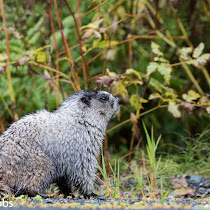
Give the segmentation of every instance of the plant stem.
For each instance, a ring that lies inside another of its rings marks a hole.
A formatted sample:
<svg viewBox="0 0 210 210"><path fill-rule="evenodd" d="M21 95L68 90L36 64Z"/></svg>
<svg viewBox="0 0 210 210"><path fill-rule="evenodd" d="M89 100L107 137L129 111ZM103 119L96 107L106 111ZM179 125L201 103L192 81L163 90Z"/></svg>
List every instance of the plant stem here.
<svg viewBox="0 0 210 210"><path fill-rule="evenodd" d="M1 13L2 13L3 24L5 36L6 42L6 46L7 62L7 78L8 84L10 95L11 101L12 101L14 116L14 120L16 120L18 119L18 115L16 111L16 103L13 89L11 76L10 61L10 55L9 38L7 28L6 16L5 15L4 4L3 0L0 0Z"/></svg>
<svg viewBox="0 0 210 210"><path fill-rule="evenodd" d="M149 113L159 108L169 107L167 106L169 105L159 105L153 108L138 115L135 116L138 117L139 117ZM111 128L109 130L108 129L106 133L108 133L117 128L131 121L131 117L130 119L128 119Z"/></svg>
<svg viewBox="0 0 210 210"><path fill-rule="evenodd" d="M89 88L88 87L87 82L87 78L86 71L88 74L89 78L91 82L92 88L94 88L94 86L93 81L88 68L87 69L87 65L84 58L82 47L82 43L79 29L78 28L77 22L75 17L74 13L69 5L66 0L64 0L66 5L72 16L74 20L76 30L77 34L77 38L79 43L80 52L82 59L82 63L83 73L84 79L85 89Z"/></svg>
<svg viewBox="0 0 210 210"><path fill-rule="evenodd" d="M108 139L107 135L105 135L104 150L106 162L106 166L107 174L108 176L110 172L110 170L109 161L110 163L109 158L109 152Z"/></svg>
<svg viewBox="0 0 210 210"><path fill-rule="evenodd" d="M210 88L210 78L209 74L207 70L204 66L201 65L200 67L206 79L209 86Z"/></svg>
<svg viewBox="0 0 210 210"><path fill-rule="evenodd" d="M59 53L56 40L55 35L55 31L52 17L51 6L51 2L52 1L48 0L48 9L50 21L51 30L53 35L53 40L55 48L56 54L56 71L57 69L56 76L56 85L57 89L56 94L56 107L60 106L59 105L59 98L60 100L59 95Z"/></svg>
<svg viewBox="0 0 210 210"><path fill-rule="evenodd" d="M203 91L195 78L191 72L188 66L184 63L182 65L187 74L196 88L201 95L205 94L203 92ZM182 62L183 62L181 59L179 60Z"/></svg>
<svg viewBox="0 0 210 210"><path fill-rule="evenodd" d="M62 37L66 51L67 55L71 62L72 66L70 64L68 60L67 59L68 63L68 64L71 69L70 73L72 73L72 76L74 80L75 85L73 86L75 86L74 90L76 87L76 91L80 90L81 89L78 80L77 82L77 78L75 76L73 71L74 61L70 52L68 44L63 31L61 22L59 16L57 2L58 1L54 0L55 9L56 13L56 16L60 32L61 32ZM73 85L73 82L72 83Z"/></svg>

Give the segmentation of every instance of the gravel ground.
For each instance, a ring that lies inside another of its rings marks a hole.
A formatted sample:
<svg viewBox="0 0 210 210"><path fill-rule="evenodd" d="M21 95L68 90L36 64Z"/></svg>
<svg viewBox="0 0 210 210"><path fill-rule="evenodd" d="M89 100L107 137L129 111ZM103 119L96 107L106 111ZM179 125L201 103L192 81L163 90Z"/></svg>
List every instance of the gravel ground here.
<svg viewBox="0 0 210 210"><path fill-rule="evenodd" d="M45 208L50 209L50 207L54 207L53 210L56 208L63 208L86 209L171 209L169 208L178 209L210 209L210 198L205 198L197 200L189 199L166 199L162 205L160 200L154 201L156 200L137 198L138 197L133 198L123 199L108 199L104 200L96 199L87 199L81 198L83 199L58 198L54 198L38 199L34 197L33 198L23 199L17 200L13 208L18 210L27 209L21 207L36 207L37 210L41 208ZM6 207L6 203L4 206Z"/></svg>
<svg viewBox="0 0 210 210"><path fill-rule="evenodd" d="M121 199L99 199L91 198L93 199L75 198L51 198L33 197L32 198L21 196L12 203L13 209L18 210L26 210L32 207L37 210L41 210L43 208L51 210L56 210L59 208L89 209L210 209L210 179L202 176L197 175L189 176L183 175L185 176L177 176L174 180L174 184L175 186L179 185L187 187L193 190L193 193L185 193L181 196L179 191L178 196L173 194L173 191L168 197L162 204L160 200L153 200L149 198L144 198L137 196L132 196L130 195ZM9 203L4 203L0 199L0 210L2 210L2 207L10 207ZM133 180L126 183L135 184ZM130 187L127 185L126 189ZM105 198L103 195L101 198Z"/></svg>

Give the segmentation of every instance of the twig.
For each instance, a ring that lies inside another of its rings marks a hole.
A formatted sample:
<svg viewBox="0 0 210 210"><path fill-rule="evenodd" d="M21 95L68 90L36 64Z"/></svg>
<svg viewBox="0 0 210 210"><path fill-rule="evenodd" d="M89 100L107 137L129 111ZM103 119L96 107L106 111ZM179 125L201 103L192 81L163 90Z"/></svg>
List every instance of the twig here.
<svg viewBox="0 0 210 210"><path fill-rule="evenodd" d="M138 36L133 36L132 38L128 38L128 39L118 42L107 47L106 47L100 52L89 61L87 62L87 66L88 65L98 57L105 51L111 47L112 47L128 42L132 40L139 39L139 38L143 38L145 35L140 35L136 35ZM153 34L155 33L153 30L152 32L148 32L146 35L150 35L148 34ZM169 27L165 27L157 31L161 31L166 29L167 28ZM79 71L80 71L82 67L81 67L76 70Z"/></svg>
<svg viewBox="0 0 210 210"><path fill-rule="evenodd" d="M159 108L164 108L169 106L167 105L159 105L155 107L142 113L138 115L136 115L136 117L140 117L153 111ZM130 119L128 119L111 128L109 130L108 129L106 133L108 133L117 128L131 121L131 117Z"/></svg>
<svg viewBox="0 0 210 210"><path fill-rule="evenodd" d="M51 67L43 65L44 64L37 63L33 61L29 61L29 64L35 65L40 67L41 69L44 68L49 70L53 72L58 72L57 70ZM75 86L70 77L65 74L61 72L60 73L59 71L59 75L64 77L68 79L69 81L69 82L73 88L76 93L77 90Z"/></svg>

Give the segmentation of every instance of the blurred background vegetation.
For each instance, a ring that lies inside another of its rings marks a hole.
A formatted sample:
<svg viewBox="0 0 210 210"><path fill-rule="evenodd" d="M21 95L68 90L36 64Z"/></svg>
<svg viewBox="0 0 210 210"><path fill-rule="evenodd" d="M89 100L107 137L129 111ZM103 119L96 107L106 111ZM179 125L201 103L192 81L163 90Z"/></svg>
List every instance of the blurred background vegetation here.
<svg viewBox="0 0 210 210"><path fill-rule="evenodd" d="M158 154L163 156L162 165L168 163L167 171L163 166L164 173L178 174L185 173L208 173L209 154L209 131L210 97L209 93L210 81L209 70L210 50L210 24L209 0L153 0L88 0L84 1L62 0L35 0L0 0L1 5L0 38L0 128L2 133L14 120L40 109L54 110L66 98L71 94L81 89L103 89L121 98L121 108L116 119L110 123L105 140L104 151L107 169L110 170L108 162L120 157L122 165L126 168L132 160L141 165L145 155L141 152L146 147L147 141L142 124L142 119L149 131L153 124L155 138L162 134L157 150Z"/></svg>

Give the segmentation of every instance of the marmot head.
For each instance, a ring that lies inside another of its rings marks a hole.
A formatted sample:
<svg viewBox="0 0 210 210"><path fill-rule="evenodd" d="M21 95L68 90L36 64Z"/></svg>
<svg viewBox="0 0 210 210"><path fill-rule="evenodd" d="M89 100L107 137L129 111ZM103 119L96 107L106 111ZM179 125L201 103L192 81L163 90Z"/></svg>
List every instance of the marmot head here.
<svg viewBox="0 0 210 210"><path fill-rule="evenodd" d="M79 114L82 116L90 116L99 117L104 119L107 121L114 117L119 108L119 98L116 97L109 93L105 91L89 90L82 90L74 94L64 101L61 107L65 108L65 110L69 110Z"/></svg>

